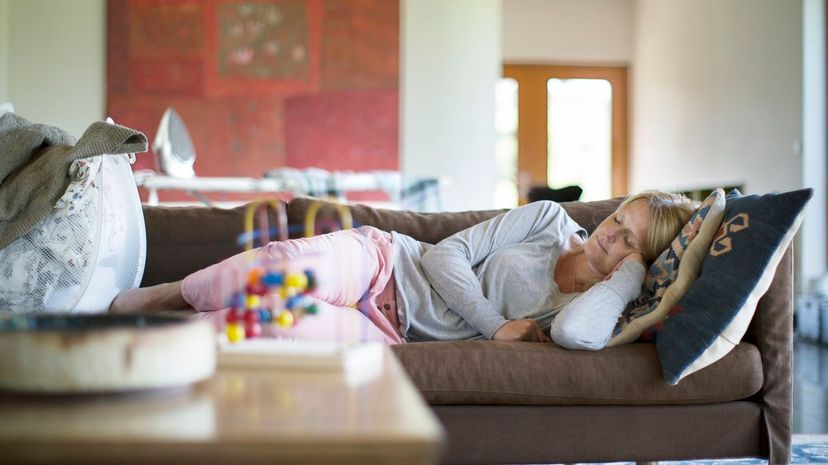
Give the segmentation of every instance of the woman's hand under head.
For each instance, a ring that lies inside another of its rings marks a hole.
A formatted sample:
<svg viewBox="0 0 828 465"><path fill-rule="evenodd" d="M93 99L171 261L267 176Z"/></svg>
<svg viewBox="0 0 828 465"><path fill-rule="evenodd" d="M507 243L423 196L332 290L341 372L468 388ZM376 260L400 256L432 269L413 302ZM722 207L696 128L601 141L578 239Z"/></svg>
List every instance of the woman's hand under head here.
<svg viewBox="0 0 828 465"><path fill-rule="evenodd" d="M551 342L550 338L546 336L536 320L525 319L523 320L512 320L500 327L493 337L493 340L502 341L516 341L539 342Z"/></svg>
<svg viewBox="0 0 828 465"><path fill-rule="evenodd" d="M613 270L603 280L608 280L616 270L617 271L625 262L630 261L637 262L643 266L645 270L648 268L647 264L641 253L635 252L630 254L619 262Z"/></svg>

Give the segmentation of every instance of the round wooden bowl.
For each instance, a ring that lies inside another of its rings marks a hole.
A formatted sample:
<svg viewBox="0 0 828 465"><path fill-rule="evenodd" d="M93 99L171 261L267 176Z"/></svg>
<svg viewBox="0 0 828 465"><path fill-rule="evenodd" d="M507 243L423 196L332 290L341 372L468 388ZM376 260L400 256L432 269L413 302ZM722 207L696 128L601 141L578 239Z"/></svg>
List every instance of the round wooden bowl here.
<svg viewBox="0 0 828 465"><path fill-rule="evenodd" d="M0 390L47 394L100 393L132 391L183 386L208 378L214 373L216 362L216 332L208 322L185 317L162 315L48 315L13 315L0 318Z"/></svg>

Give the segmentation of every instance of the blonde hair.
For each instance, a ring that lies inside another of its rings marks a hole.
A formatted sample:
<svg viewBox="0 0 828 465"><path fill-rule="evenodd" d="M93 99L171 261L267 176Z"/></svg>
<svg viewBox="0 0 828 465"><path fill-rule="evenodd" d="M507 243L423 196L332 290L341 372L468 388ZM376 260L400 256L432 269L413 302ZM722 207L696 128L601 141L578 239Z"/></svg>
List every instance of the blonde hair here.
<svg viewBox="0 0 828 465"><path fill-rule="evenodd" d="M648 202L650 210L650 223L644 251L644 258L647 263L652 262L661 252L665 250L694 212L699 208L700 202L692 200L683 195L654 190L645 190L626 199L619 205L617 211L638 200L644 200Z"/></svg>

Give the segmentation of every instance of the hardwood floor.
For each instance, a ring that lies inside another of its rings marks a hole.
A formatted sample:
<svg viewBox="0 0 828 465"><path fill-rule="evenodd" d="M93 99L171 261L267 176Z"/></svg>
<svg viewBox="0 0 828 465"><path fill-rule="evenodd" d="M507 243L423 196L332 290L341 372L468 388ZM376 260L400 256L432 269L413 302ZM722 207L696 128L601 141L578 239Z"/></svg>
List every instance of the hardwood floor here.
<svg viewBox="0 0 828 465"><path fill-rule="evenodd" d="M793 434L804 433L808 434L828 432L828 346L819 344L805 340L796 339L794 343L793 417Z"/></svg>

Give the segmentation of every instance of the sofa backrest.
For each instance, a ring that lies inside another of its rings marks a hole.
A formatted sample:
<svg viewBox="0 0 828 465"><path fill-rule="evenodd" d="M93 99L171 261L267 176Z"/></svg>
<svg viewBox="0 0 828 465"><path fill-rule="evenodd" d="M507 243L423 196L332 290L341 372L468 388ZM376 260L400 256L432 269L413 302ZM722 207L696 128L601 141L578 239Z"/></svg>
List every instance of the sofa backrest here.
<svg viewBox="0 0 828 465"><path fill-rule="evenodd" d="M244 230L245 206L229 209L198 207L161 207L144 205L143 210L147 233L147 258L141 287L180 280L189 274L243 251L243 246L237 245L237 238Z"/></svg>
<svg viewBox="0 0 828 465"><path fill-rule="evenodd" d="M147 232L147 258L142 287L183 279L188 274L243 251L243 245L237 244L238 236L244 232L245 206L229 209L198 207L163 207L143 206ZM425 213L379 209L357 204L349 207L356 226L369 225L388 231L394 230L428 243L435 243L452 234L497 215L506 210L496 210L461 212ZM590 202L566 202L562 204L570 216L590 232L621 203L621 197L602 201ZM292 238L304 236L303 226L308 207L319 199L297 198L287 204L288 216ZM326 208L319 212L324 215Z"/></svg>
<svg viewBox="0 0 828 465"><path fill-rule="evenodd" d="M423 213L373 208L365 205L350 205L349 209L353 218L355 226L369 225L388 231L394 231L408 235L418 240L433 244L455 233L507 211L505 209L461 212ZM624 198L619 198L590 202L565 202L560 204L572 218L591 233L601 221L614 211ZM298 198L290 201L288 209L288 222L295 225L304 224L306 214L310 206L320 200L309 198ZM292 237L302 237L302 230L293 231ZM332 203L329 210L333 215ZM319 211L324 212L325 208Z"/></svg>

